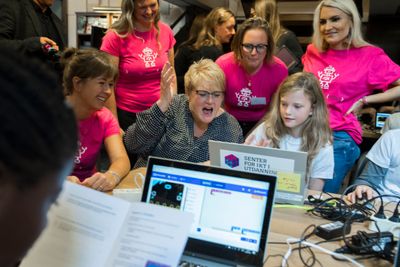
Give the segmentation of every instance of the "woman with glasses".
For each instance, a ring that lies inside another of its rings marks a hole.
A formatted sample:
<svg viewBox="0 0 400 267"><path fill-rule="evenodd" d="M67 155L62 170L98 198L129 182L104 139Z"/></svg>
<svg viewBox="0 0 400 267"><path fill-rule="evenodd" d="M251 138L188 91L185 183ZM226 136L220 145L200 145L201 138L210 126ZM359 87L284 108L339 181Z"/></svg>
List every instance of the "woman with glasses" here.
<svg viewBox="0 0 400 267"><path fill-rule="evenodd" d="M171 65L166 65L162 71L160 99L149 109L138 114L136 123L129 127L124 137L124 142L128 151L136 153L140 156L134 168L146 165L147 157L151 155L156 156L193 162L203 162L209 160L208 140L214 140L238 143L243 143L242 131L236 119L220 107L224 99L225 85L225 75L215 62L209 59L204 59L192 64L184 78L186 94L174 95L172 86L175 78Z"/></svg>
<svg viewBox="0 0 400 267"><path fill-rule="evenodd" d="M324 191L337 193L343 180L359 156L360 150L358 146L362 141L362 129L355 114L365 105L372 103L379 103L394 100L400 98L400 67L396 64L385 54L383 50L366 42L363 38L361 32L361 21L356 7L353 0L324 0L317 6L314 16L314 31L312 44L309 45L303 58L304 70L313 73L319 80L321 87L326 99L330 117L330 125L333 131L334 143L333 141L335 166L333 179L327 182L324 187ZM375 89L386 91L382 93L371 95ZM387 90L390 86L395 88Z"/></svg>
<svg viewBox="0 0 400 267"><path fill-rule="evenodd" d="M216 63L221 67L225 74L226 78L225 105L226 111L233 115L239 122L243 130L245 136L265 114L269 106L272 97L279 85L288 76L288 71L284 63L277 58L273 56L274 46L274 41L269 27L266 21L258 16L247 20L240 26L232 42L232 52L226 54L217 59Z"/></svg>

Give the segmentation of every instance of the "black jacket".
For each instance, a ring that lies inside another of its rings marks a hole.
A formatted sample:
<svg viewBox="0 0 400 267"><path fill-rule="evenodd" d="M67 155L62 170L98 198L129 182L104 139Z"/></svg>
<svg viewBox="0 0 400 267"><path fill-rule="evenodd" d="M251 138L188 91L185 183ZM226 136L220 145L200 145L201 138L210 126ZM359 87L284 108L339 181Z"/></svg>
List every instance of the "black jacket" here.
<svg viewBox="0 0 400 267"><path fill-rule="evenodd" d="M23 53L29 56L37 57L43 61L48 61L48 59L44 53L39 38L42 37L47 37L54 40L51 36L47 36L43 34L42 29L41 22L36 13L32 4L32 0L0 0L0 45L5 46L10 49L15 50L20 53ZM53 23L59 36L61 43L57 43L61 51L65 46L65 38L61 21L55 14L51 12L50 19Z"/></svg>

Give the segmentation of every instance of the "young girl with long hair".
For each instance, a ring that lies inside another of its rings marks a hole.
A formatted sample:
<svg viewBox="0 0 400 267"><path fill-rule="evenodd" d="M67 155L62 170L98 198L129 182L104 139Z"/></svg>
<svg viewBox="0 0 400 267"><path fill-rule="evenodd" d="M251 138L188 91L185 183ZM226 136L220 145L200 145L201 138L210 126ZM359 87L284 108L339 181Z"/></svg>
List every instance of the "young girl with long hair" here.
<svg viewBox="0 0 400 267"><path fill-rule="evenodd" d="M332 179L333 175L333 152L331 132L329 125L327 108L318 81L311 73L300 72L290 76L283 81L274 97L270 110L265 117L264 121L248 136L245 143L253 145L266 146L294 151L303 151L308 153L307 168L308 188L321 191L326 179Z"/></svg>

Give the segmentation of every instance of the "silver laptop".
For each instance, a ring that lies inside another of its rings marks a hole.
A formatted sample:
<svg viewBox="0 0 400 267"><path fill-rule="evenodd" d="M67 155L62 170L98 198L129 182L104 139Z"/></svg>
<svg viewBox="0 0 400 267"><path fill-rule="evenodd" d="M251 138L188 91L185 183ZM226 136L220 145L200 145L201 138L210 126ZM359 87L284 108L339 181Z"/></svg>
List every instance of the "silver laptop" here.
<svg viewBox="0 0 400 267"><path fill-rule="evenodd" d="M194 221L182 259L181 266L192 266L188 263L198 266L216 267L221 266L262 266L265 255L267 239L271 216L276 183L276 177L267 175L253 174L215 167L165 159L150 157L148 164L142 199L144 202L167 206L187 212L194 213Z"/></svg>
<svg viewBox="0 0 400 267"><path fill-rule="evenodd" d="M286 203L298 205L303 205L307 191L306 177L307 153L296 151L292 151L270 148L253 146L209 140L209 149L211 165L218 166L229 169L261 174L264 174L277 176L277 191L275 199L275 203Z"/></svg>

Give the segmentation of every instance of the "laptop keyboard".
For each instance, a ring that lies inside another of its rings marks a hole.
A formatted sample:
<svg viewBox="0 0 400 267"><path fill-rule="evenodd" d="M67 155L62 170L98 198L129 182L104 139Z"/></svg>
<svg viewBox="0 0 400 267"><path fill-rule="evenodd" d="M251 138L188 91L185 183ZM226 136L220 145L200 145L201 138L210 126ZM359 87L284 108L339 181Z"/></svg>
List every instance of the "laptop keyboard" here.
<svg viewBox="0 0 400 267"><path fill-rule="evenodd" d="M207 267L206 265L202 265L193 263L186 261L181 261L181 264L180 262L179 267Z"/></svg>

